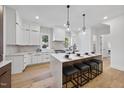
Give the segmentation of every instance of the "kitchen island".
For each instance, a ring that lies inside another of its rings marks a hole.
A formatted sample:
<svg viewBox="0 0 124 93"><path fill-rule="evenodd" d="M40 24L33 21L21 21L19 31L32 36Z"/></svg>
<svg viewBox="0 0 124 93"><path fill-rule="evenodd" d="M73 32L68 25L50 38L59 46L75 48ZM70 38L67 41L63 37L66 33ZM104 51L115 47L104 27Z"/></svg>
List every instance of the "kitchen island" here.
<svg viewBox="0 0 124 93"><path fill-rule="evenodd" d="M102 56L100 54L96 54L84 55L77 56L76 54L71 54L70 53L69 58L65 58L65 55L67 54L63 53L57 53L55 54L54 52L52 55L51 53L51 57L50 68L52 73L52 77L53 76L55 81L56 87L61 88L63 87L63 66L68 65L70 65L75 63L82 62L85 60L94 59L98 59L102 60Z"/></svg>

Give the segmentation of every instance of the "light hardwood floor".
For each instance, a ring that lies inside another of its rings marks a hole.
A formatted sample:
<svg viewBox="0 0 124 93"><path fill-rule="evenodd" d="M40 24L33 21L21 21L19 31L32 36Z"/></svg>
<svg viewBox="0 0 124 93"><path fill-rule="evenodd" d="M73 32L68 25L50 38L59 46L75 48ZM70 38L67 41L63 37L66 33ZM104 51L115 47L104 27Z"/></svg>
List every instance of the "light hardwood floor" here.
<svg viewBox="0 0 124 93"><path fill-rule="evenodd" d="M12 87L15 88L53 88L57 85L54 84L54 79L51 74L50 72L49 65L50 64L38 64L40 65L36 65L28 67L26 69L23 73L12 75ZM117 70L110 67L110 63L109 59L104 59L104 69L103 73L94 79L90 81L90 82L83 86L85 88L114 88L119 87L123 88L124 86L124 72L122 71Z"/></svg>

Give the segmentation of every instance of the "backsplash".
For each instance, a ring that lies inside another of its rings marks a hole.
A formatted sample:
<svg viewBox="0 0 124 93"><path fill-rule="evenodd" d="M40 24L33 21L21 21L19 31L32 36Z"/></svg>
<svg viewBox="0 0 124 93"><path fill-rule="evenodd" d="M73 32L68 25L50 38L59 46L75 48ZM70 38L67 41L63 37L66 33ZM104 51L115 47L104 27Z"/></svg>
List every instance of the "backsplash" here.
<svg viewBox="0 0 124 93"><path fill-rule="evenodd" d="M64 42L52 42L52 49L57 50L61 50L65 49Z"/></svg>
<svg viewBox="0 0 124 93"><path fill-rule="evenodd" d="M33 52L34 51L35 52L37 48L40 48L40 46L18 46L18 52Z"/></svg>
<svg viewBox="0 0 124 93"><path fill-rule="evenodd" d="M7 55L19 52L30 52L37 51L35 50L41 46L21 46L11 45L7 45L6 48L6 55Z"/></svg>
<svg viewBox="0 0 124 93"><path fill-rule="evenodd" d="M18 52L18 46L12 45L7 45L6 48L6 55L12 54Z"/></svg>

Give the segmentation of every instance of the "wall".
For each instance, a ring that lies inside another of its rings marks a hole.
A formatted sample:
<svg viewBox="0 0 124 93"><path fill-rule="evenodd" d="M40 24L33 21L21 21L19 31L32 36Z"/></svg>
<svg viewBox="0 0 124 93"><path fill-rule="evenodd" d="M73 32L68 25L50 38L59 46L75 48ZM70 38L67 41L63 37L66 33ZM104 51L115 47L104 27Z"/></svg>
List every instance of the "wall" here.
<svg viewBox="0 0 124 93"><path fill-rule="evenodd" d="M110 34L106 35L103 35L102 38L102 53L103 57L109 57L110 56L108 52L108 50L111 50L111 45L110 38Z"/></svg>
<svg viewBox="0 0 124 93"><path fill-rule="evenodd" d="M103 57L109 56L107 54L108 49L106 44L110 41L107 42L108 37L107 36L109 33L110 35L110 26L106 24L102 24L101 23L97 24L92 27L91 28L92 32L91 39L91 43L92 51L96 50L94 51L103 55Z"/></svg>
<svg viewBox="0 0 124 93"><path fill-rule="evenodd" d="M64 46L64 42L61 42L53 41L53 29L51 28L41 26L41 35L44 34L46 34L50 36L49 42L50 40L49 44L50 42L50 48L53 49L59 50L60 49L64 49L65 47Z"/></svg>
<svg viewBox="0 0 124 93"><path fill-rule="evenodd" d="M124 72L124 41L123 43L124 37L124 15L117 17L111 20L106 22L106 24L109 24L110 26L111 36L110 34L111 39L110 37L111 45L111 67L121 70L123 70Z"/></svg>
<svg viewBox="0 0 124 93"><path fill-rule="evenodd" d="M78 47L80 52L85 53L86 52L90 52L91 50L91 29L87 29L86 32L85 36L84 34L83 36L83 32L81 31L78 33L77 38L77 47Z"/></svg>

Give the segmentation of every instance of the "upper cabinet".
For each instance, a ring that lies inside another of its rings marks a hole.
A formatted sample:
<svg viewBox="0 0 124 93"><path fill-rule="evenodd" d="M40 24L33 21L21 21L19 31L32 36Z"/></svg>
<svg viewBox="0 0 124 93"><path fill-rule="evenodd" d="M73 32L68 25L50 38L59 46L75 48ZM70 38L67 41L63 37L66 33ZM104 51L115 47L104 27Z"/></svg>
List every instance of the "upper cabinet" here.
<svg viewBox="0 0 124 93"><path fill-rule="evenodd" d="M24 24L22 24L22 28L23 36L23 41L24 45L30 45L30 25Z"/></svg>
<svg viewBox="0 0 124 93"><path fill-rule="evenodd" d="M65 39L65 30L63 28L55 27L53 30L53 41L64 41Z"/></svg>
<svg viewBox="0 0 124 93"><path fill-rule="evenodd" d="M33 45L40 45L40 26L31 26L30 37L30 44Z"/></svg>
<svg viewBox="0 0 124 93"><path fill-rule="evenodd" d="M6 7L5 10L5 18L6 34L6 43L9 45L40 45L40 26L35 25L31 25L23 23L23 22L19 14L19 13L12 9Z"/></svg>
<svg viewBox="0 0 124 93"><path fill-rule="evenodd" d="M20 16L18 12L16 12L16 23L17 25L22 26L22 21Z"/></svg>
<svg viewBox="0 0 124 93"><path fill-rule="evenodd" d="M5 22L4 20L5 24L5 26L6 30L5 28L6 38L6 43L8 44L12 44L10 45L15 44L16 44L16 12L14 10L7 7L5 7L5 13L4 18L5 16Z"/></svg>

